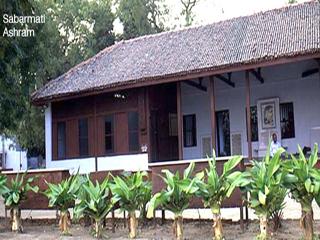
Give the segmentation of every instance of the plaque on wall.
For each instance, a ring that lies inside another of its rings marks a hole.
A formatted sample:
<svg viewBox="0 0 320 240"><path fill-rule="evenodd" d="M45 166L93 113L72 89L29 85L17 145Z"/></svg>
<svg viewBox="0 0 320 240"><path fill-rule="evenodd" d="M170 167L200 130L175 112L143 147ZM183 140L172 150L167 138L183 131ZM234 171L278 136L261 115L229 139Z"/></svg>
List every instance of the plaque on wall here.
<svg viewBox="0 0 320 240"><path fill-rule="evenodd" d="M269 143L271 137L273 133L276 133L279 141L281 141L280 126L280 121L279 102L279 98L268 98L270 99L266 99L258 100L257 104L258 116L258 123L259 145L258 153L259 157L264 155Z"/></svg>

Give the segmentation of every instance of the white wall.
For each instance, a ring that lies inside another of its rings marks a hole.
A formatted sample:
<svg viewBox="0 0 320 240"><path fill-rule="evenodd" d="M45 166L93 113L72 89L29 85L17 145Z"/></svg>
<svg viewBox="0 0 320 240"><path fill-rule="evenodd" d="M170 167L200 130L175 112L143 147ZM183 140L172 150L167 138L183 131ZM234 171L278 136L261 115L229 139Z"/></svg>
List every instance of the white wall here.
<svg viewBox="0 0 320 240"><path fill-rule="evenodd" d="M95 170L95 158L82 158L80 159L73 159L59 160L47 161L46 164L47 162L46 168L51 168L68 169L70 172L71 173L77 172L79 168L79 173L87 173L94 172Z"/></svg>
<svg viewBox="0 0 320 240"><path fill-rule="evenodd" d="M293 102L294 108L295 134L296 138L282 140L282 145L288 147L288 152L296 152L298 143L302 146L312 146L310 131L311 128L320 126L320 84L319 73L305 78L301 78L301 72L318 66L314 60L306 61L272 67L262 68L262 75L265 79L265 83L261 84L250 74L251 84L251 105L256 105L259 99L278 97L280 98L280 103L285 102ZM242 141L243 154L247 155L245 108L245 72L232 73L232 80L236 85L235 89L229 86L217 79L215 80L216 86L216 110L229 110L230 116L230 132L242 132ZM184 159L198 158L201 157L201 136L210 136L211 131L210 122L210 102L208 92L204 92L185 84L182 84L182 110L183 114L196 114L197 126L197 147L183 148ZM253 143L253 149L257 149L259 144ZM208 79L204 79L204 84L208 85Z"/></svg>
<svg viewBox="0 0 320 240"><path fill-rule="evenodd" d="M146 170L148 169L148 154L144 153L142 154L123 155L104 157L99 157L98 160L98 170L125 170L129 171Z"/></svg>
<svg viewBox="0 0 320 240"><path fill-rule="evenodd" d="M128 171L147 170L148 168L148 156L145 152L144 154L140 154L124 155L114 156L98 157L97 162L98 171L109 170L124 170ZM68 169L71 174L79 170L80 173L89 173L95 171L95 157L90 158L72 159L60 160L56 160L47 162L47 168L57 168Z"/></svg>
<svg viewBox="0 0 320 240"><path fill-rule="evenodd" d="M12 139L6 138L4 140L4 151L6 154L6 159L5 166L7 169L20 170L20 161L21 163L21 170L26 170L27 168L27 152L25 151L17 151L14 146L16 145L14 141ZM1 154L3 150L2 147L2 138L0 135L0 152Z"/></svg>

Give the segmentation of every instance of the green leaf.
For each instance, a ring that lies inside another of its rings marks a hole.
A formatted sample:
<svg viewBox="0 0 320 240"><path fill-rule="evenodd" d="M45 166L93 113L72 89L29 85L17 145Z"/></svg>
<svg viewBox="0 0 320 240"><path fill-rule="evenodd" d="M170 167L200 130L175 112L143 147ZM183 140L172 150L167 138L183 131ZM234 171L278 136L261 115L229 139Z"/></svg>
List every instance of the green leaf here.
<svg viewBox="0 0 320 240"><path fill-rule="evenodd" d="M235 168L241 161L242 160L242 156L234 156L225 163L224 164L223 171L223 175L227 174L229 172Z"/></svg>
<svg viewBox="0 0 320 240"><path fill-rule="evenodd" d="M266 196L263 192L259 191L258 194L259 201L262 205L266 205Z"/></svg>
<svg viewBox="0 0 320 240"><path fill-rule="evenodd" d="M305 187L308 193L311 193L311 189L312 183L309 177L305 182Z"/></svg>

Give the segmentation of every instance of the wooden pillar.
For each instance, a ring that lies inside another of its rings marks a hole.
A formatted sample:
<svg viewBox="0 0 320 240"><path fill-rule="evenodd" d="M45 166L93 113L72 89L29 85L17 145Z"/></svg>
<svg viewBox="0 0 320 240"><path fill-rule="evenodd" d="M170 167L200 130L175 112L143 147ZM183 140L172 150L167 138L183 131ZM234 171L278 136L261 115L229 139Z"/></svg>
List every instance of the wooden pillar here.
<svg viewBox="0 0 320 240"><path fill-rule="evenodd" d="M214 76L210 76L209 85L210 106L211 127L211 137L212 149L216 150L216 113L215 115L216 109L215 91L215 87Z"/></svg>
<svg viewBox="0 0 320 240"><path fill-rule="evenodd" d="M177 95L177 119L178 137L178 144L179 160L183 160L183 122L181 104L181 83L179 82L178 81L176 87Z"/></svg>
<svg viewBox="0 0 320 240"><path fill-rule="evenodd" d="M250 89L250 85L249 70L245 71L246 92L246 109L247 109L246 113L247 131L248 149L248 159L251 160L252 160L252 142L251 138L252 134L251 129L252 129L251 124L251 119L250 102L250 94L251 96Z"/></svg>
<svg viewBox="0 0 320 240"><path fill-rule="evenodd" d="M149 163L152 162L151 156L152 156L151 136L151 132L150 117L151 119L150 113L150 109L149 92L149 87L146 87L144 92L145 102L144 100L145 105L144 110L145 108L146 127L147 141L147 145L148 161Z"/></svg>
<svg viewBox="0 0 320 240"><path fill-rule="evenodd" d="M95 169L96 173L98 170L98 166L97 151L98 146L97 145L98 140L97 133L97 123L96 106L96 96L94 96L94 142L93 140L94 146L94 151L95 165Z"/></svg>

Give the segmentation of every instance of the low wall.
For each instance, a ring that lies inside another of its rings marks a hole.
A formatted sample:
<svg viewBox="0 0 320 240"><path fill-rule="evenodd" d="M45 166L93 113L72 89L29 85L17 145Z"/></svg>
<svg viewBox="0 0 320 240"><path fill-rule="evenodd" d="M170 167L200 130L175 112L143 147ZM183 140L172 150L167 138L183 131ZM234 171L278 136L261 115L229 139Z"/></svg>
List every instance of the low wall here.
<svg viewBox="0 0 320 240"><path fill-rule="evenodd" d="M149 166L152 172L152 179L153 193L158 192L165 188L165 184L162 178L160 177L162 169L167 169L174 173L177 171L182 175L184 170L188 167L191 161L177 161L173 162L165 162L149 164ZM242 207L241 191L237 188L231 196L223 202L222 207L226 208L235 207ZM208 168L208 164L207 160L195 160L195 164L194 173L197 173L204 170L206 168ZM199 198L193 197L190 202L189 208L204 208L203 201ZM221 174L223 169L223 165L229 158L222 158L219 160L217 160L216 165L218 174ZM238 170L240 170L240 166L238 166Z"/></svg>
<svg viewBox="0 0 320 240"><path fill-rule="evenodd" d="M70 176L69 170L59 169L43 169L39 170L28 170L26 178L31 177L36 177L32 185L37 185L39 188L39 192L35 193L31 191L27 193L27 199L23 201L21 205L21 209L27 209L40 210L49 209L48 204L49 202L46 196L41 193L47 189L47 184L44 182L46 181L50 183L55 183L55 184L59 183ZM1 173L7 176L9 182L16 177L18 171L5 171ZM21 175L25 172L19 172Z"/></svg>

